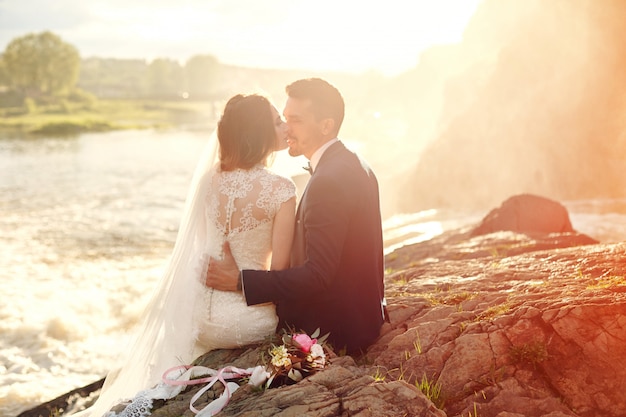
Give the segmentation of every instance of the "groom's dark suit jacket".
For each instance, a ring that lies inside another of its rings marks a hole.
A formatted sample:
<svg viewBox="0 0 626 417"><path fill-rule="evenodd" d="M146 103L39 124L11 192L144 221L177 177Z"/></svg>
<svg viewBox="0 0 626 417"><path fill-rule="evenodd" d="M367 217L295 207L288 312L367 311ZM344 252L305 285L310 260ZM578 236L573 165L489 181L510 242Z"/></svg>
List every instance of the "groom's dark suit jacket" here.
<svg viewBox="0 0 626 417"><path fill-rule="evenodd" d="M336 350L346 348L348 353L365 349L378 337L384 318L383 306L384 290L383 278L384 265L379 193L377 179L367 164L338 141L325 150L309 182L298 207L290 270L277 271L242 271L243 288L248 305L270 302L276 303L280 327L312 332L319 327L323 334L330 332L329 340Z"/></svg>

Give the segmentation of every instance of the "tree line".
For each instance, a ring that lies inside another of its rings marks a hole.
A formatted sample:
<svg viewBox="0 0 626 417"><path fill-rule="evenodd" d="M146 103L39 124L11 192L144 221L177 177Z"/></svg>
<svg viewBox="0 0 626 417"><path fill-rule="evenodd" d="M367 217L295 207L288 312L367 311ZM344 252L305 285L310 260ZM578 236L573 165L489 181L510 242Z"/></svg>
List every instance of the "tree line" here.
<svg viewBox="0 0 626 417"><path fill-rule="evenodd" d="M149 63L140 59L125 59L89 58L81 60L81 70L77 83L78 87L90 92L98 97L109 98L204 99L213 99L220 94L219 88L216 82L220 73L221 65L215 57L208 55L197 55L190 58L183 66L177 61L166 58L157 58Z"/></svg>
<svg viewBox="0 0 626 417"><path fill-rule="evenodd" d="M8 45L0 57L0 97L0 105L11 105L22 104L24 100L51 101L58 99L79 99L89 95L101 98L213 99L222 94L216 81L223 66L212 55L197 55L192 57L183 64L169 58L158 58L149 62L139 59L119 59L93 58L81 59L79 52L74 46L64 41L57 35L49 31L33 33L13 39Z"/></svg>

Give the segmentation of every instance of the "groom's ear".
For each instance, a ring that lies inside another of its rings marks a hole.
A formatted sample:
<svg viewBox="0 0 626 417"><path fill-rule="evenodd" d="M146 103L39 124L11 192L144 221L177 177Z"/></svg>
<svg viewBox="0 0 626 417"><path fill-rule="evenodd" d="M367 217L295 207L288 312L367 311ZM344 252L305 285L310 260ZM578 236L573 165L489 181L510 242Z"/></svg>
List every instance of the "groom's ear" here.
<svg viewBox="0 0 626 417"><path fill-rule="evenodd" d="M335 121L331 118L327 118L322 120L322 128L321 130L324 135L328 135L333 132L334 132L335 126Z"/></svg>

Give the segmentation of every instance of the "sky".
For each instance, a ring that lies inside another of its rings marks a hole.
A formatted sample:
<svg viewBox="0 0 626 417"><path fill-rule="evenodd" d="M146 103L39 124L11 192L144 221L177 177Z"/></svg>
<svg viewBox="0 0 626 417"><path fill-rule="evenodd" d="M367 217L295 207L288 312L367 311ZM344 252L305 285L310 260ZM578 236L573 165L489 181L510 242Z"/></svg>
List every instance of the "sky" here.
<svg viewBox="0 0 626 417"><path fill-rule="evenodd" d="M387 75L394 75L416 66L421 51L430 46L460 42L466 25L481 0L269 0L264 2L254 0L0 0L0 47L3 51L12 40L23 35L49 30L77 48L82 57L155 59L169 58L184 62L194 55L205 54L214 55L221 63L253 67L276 68L290 68L360 72L375 70Z"/></svg>

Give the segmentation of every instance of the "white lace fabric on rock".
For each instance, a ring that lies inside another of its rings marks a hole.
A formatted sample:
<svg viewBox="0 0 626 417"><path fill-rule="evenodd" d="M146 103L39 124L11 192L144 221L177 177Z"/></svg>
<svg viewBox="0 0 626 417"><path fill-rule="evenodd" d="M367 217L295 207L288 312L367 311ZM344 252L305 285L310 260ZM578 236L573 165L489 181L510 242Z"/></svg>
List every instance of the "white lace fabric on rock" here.
<svg viewBox="0 0 626 417"><path fill-rule="evenodd" d="M276 317L273 304L248 309L241 293L226 293L208 290L203 283L209 257L221 257L224 239L229 239L232 252L240 268L267 268L271 250L271 233L274 215L282 203L295 195L295 185L288 179L279 176L260 166L248 171L219 172L217 168L218 154L217 138L214 132L205 148L193 176L172 254L138 325L134 337L107 376L99 397L93 406L75 415L81 417L101 417L115 405L157 385L166 371L174 366L189 365L199 355L211 349L235 347L261 340L273 332L276 324ZM135 402L143 404L143 399L137 398Z"/></svg>

